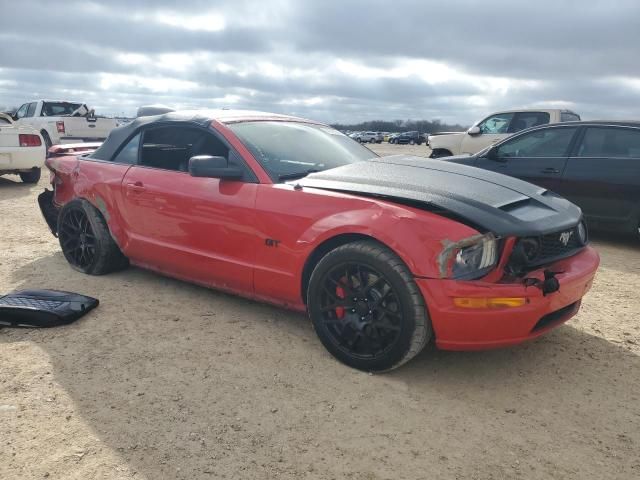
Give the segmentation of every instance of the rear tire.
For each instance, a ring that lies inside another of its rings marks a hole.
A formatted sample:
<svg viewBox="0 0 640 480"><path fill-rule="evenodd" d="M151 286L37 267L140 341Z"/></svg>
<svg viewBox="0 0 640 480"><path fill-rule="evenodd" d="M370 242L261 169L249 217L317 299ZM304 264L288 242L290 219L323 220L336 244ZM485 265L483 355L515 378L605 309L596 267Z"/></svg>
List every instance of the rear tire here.
<svg viewBox="0 0 640 480"><path fill-rule="evenodd" d="M110 234L108 227L100 212L87 201L82 199L76 199L66 204L62 209L58 218L58 235L63 254L69 263L75 270L92 275L100 275L119 270L128 266L128 260L122 253Z"/></svg>
<svg viewBox="0 0 640 480"><path fill-rule="evenodd" d="M400 258L388 248L372 240L366 240L346 244L331 251L322 258L312 273L307 294L308 309L316 333L327 350L336 358L347 365L363 371L387 371L397 368L411 359L421 351L432 336L432 329L423 297L409 270Z"/></svg>
<svg viewBox="0 0 640 480"><path fill-rule="evenodd" d="M41 177L41 168L34 168L27 172L20 172L19 175L22 181L23 182L29 184L34 184L38 183Z"/></svg>

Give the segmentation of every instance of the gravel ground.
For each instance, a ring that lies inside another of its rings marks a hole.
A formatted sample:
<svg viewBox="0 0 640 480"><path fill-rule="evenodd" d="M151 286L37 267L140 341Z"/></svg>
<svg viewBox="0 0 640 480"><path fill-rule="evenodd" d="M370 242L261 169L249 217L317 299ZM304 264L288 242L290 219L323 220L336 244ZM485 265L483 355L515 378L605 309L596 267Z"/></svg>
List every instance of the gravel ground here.
<svg viewBox="0 0 640 480"><path fill-rule="evenodd" d="M99 297L102 306L73 325L49 330L0 330L0 479L269 479L449 479L453 478L640 479L640 246L628 239L599 235L594 242L602 257L602 267L578 317L543 338L515 348L480 353L447 353L429 348L403 368L386 375L368 375L340 365L326 353L304 316L179 282L134 268L104 277L87 277L70 269L37 210L36 197L46 182L30 187L9 176L0 178L0 293L22 288L60 288ZM385 153L410 152L426 156L426 147L377 145L372 148Z"/></svg>

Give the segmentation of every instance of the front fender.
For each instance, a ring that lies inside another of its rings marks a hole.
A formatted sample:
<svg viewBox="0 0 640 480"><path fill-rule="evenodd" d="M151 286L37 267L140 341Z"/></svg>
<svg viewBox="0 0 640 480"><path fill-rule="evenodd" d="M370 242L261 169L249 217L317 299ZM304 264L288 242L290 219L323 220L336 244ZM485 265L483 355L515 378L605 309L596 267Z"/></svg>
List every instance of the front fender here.
<svg viewBox="0 0 640 480"><path fill-rule="evenodd" d="M363 235L376 240L390 248L402 259L414 276L432 278L439 278L438 257L445 245L469 237L479 232L465 225L427 211L401 206L389 205L382 208L368 208L343 212L320 219L304 232L298 241L299 246L311 254L324 243L340 235L351 234Z"/></svg>
<svg viewBox="0 0 640 480"><path fill-rule="evenodd" d="M445 149L449 151L454 155L459 154L461 150L462 142L466 133L461 133L457 134L450 134L431 136L429 138L429 145L432 150L441 149Z"/></svg>

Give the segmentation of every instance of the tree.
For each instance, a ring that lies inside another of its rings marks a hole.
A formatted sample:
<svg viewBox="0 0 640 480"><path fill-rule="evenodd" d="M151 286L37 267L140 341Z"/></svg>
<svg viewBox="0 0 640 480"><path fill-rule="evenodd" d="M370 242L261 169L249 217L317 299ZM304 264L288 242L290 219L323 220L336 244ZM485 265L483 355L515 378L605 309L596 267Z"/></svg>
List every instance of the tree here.
<svg viewBox="0 0 640 480"><path fill-rule="evenodd" d="M362 131L376 131L395 132L418 131L421 133L434 133L440 131L463 131L467 129L459 124L452 125L443 123L438 119L430 121L426 120L413 120L409 119L405 121L399 120L390 121L382 120L376 120L353 124L332 124L331 126L339 130Z"/></svg>

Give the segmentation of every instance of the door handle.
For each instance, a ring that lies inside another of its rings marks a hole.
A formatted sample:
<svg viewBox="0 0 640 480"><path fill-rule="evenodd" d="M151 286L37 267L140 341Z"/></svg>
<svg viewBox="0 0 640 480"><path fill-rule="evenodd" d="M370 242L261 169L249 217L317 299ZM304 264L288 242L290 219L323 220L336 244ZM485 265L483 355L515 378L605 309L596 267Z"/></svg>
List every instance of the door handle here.
<svg viewBox="0 0 640 480"><path fill-rule="evenodd" d="M541 169L541 173L548 174L556 174L561 172L557 169L552 167L550 167L542 170Z"/></svg>
<svg viewBox="0 0 640 480"><path fill-rule="evenodd" d="M138 181L137 181L133 183L127 183L126 186L127 190L128 190L134 193L141 193L145 191L147 191L142 182Z"/></svg>

